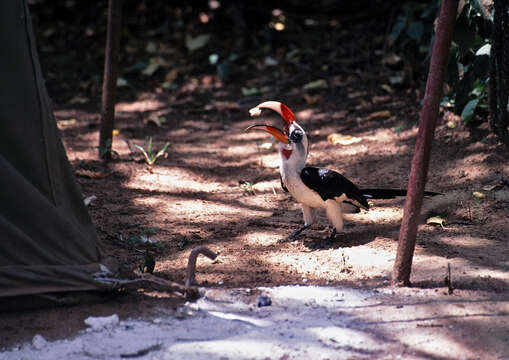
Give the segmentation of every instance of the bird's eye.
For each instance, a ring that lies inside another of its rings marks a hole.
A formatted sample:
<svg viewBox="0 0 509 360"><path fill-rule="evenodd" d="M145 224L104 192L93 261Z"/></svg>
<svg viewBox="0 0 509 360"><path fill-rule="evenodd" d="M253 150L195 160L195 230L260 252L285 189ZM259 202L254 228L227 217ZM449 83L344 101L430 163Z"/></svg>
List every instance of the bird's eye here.
<svg viewBox="0 0 509 360"><path fill-rule="evenodd" d="M303 135L302 131L298 130L294 130L290 135L290 139L294 142L298 142L302 140Z"/></svg>

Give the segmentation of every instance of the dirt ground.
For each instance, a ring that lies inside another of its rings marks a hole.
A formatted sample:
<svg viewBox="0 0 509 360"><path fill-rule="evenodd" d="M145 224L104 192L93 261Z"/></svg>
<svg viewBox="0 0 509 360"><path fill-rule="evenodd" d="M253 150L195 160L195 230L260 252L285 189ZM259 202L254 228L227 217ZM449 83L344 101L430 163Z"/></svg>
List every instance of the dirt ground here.
<svg viewBox="0 0 509 360"><path fill-rule="evenodd" d="M412 87L397 88L388 85L392 71L382 64L383 44L361 31L366 24L345 24L346 28L317 46L314 57L307 65L312 71L292 66L282 67L277 79L262 63L257 71L247 71L224 83L213 73L189 76L177 91L168 91L146 88L138 89L134 97L120 94L113 147L117 154L115 160L105 164L97 158L99 111L97 98L92 106L55 102L55 113L67 152L85 198L95 196L88 207L105 257L113 257L120 263L124 277L144 265L147 252L155 259L154 275L184 283L188 255L193 248L203 245L220 254L215 262L199 257L197 283L203 287L248 288L294 284L306 284L389 290L390 277L395 255L404 199L373 201L371 210L347 215L345 231L337 236L333 244L321 246L331 229L323 213L319 222L292 243L277 243L303 223L299 205L280 187L277 154L269 136L261 132L245 133L244 129L255 122L248 115L248 109L264 100L279 100L289 105L311 138L309 164L337 169L360 187L405 188L408 180L424 85L420 81ZM417 295L423 303L441 299L434 311L440 316L440 307L460 302L464 324L457 338L459 353L466 342L482 334L499 353L509 341L509 198L507 149L499 145L484 124L470 132L447 108L442 108L437 126L426 189L445 194L425 201L412 270L412 289L394 289L403 300ZM148 315L157 306L175 307L180 301L163 294L147 292L116 297L103 303L3 315L0 329L5 347L31 339L36 332L49 339L59 339L73 335L83 327L83 317L117 313L123 318ZM168 153L151 167L145 164L141 153L132 147L132 142L146 147L146 137L152 137L156 150L169 141ZM496 312L480 308L472 312L478 303L467 300L476 298L497 302ZM270 89L261 95L241 96L242 87ZM333 54L327 44L337 40L335 36L344 40L344 46ZM444 226L426 224L425 219L437 215L445 220ZM272 114L265 114L260 121L280 126L280 120ZM450 265L453 293L449 295L444 280ZM305 90L303 85L322 79L327 85ZM456 319L443 315L440 326L452 324ZM330 134L340 134L345 141L335 144L330 138ZM160 127L147 119L165 119ZM492 354L484 348L477 356ZM468 354L476 356L475 346Z"/></svg>

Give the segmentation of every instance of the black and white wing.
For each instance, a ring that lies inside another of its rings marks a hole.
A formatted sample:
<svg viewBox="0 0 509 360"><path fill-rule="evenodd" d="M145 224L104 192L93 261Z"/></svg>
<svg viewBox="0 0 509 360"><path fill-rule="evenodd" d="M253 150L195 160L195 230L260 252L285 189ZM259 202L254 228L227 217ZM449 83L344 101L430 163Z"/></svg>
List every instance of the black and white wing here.
<svg viewBox="0 0 509 360"><path fill-rule="evenodd" d="M325 168L305 167L301 173L301 179L305 185L318 193L324 201L331 199L340 199L357 207L367 209L369 208L366 198L358 187L345 177L339 173Z"/></svg>

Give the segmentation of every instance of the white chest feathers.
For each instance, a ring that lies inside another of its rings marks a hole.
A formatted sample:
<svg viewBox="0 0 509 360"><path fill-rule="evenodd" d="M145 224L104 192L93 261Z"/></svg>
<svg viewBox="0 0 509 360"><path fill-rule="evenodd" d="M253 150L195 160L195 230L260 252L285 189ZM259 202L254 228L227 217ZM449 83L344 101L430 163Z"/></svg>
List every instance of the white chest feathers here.
<svg viewBox="0 0 509 360"><path fill-rule="evenodd" d="M305 185L302 181L300 176L300 172L292 171L288 172L282 171L281 175L283 180L284 184L295 200L300 203L308 206L314 208L325 208L325 203L317 192L311 189Z"/></svg>

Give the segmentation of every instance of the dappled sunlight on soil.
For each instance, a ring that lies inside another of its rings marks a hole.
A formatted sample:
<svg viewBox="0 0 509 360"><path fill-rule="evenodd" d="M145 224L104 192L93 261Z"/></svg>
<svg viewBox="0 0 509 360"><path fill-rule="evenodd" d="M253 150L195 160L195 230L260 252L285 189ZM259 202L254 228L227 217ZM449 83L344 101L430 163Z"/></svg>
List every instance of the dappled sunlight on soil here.
<svg viewBox="0 0 509 360"><path fill-rule="evenodd" d="M173 193L181 191L185 192L188 191L207 192L216 191L223 188L225 184L209 181L201 181L194 176L191 171L183 170L179 168L158 168L149 173L149 171L143 172L132 178L124 186L135 189L136 188L141 188L149 190L155 190Z"/></svg>

